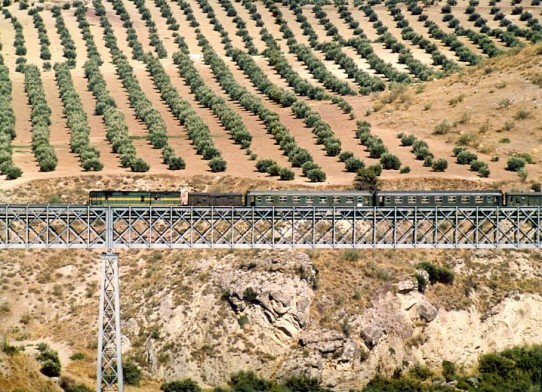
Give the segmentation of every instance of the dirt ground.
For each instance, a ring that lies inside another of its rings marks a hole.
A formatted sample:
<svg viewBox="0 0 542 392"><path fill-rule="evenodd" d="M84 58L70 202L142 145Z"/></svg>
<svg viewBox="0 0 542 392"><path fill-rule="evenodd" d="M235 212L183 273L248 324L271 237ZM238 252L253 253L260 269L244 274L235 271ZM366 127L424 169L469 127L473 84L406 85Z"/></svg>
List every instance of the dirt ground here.
<svg viewBox="0 0 542 392"><path fill-rule="evenodd" d="M540 66L539 56L527 61L534 49L528 49L523 56L493 61L473 71L466 71L439 81L416 85L401 96L402 103L380 105L383 95L347 97L354 109L352 116L342 113L338 107L322 101L309 101L310 105L327 121L342 142L343 150L349 150L369 164L376 163L355 138L355 120L361 118L372 122L372 132L382 138L389 150L400 158L403 165L412 168L408 176L394 171L383 171L382 180L403 182L407 179L451 179L489 187L511 182L513 188L527 188L530 182L540 181L541 171L538 164L528 166L528 180L522 183L515 174L504 170L507 157L517 152L528 152L537 157L541 148L540 123L541 89L529 81ZM170 175L183 180L196 175L212 175L220 178L231 177L276 181L265 174L257 173L254 161L233 142L212 111L199 104L170 58L178 48L159 10L152 2L147 4L169 56L162 60L165 70L182 97L189 102L209 127L212 137L228 164L225 173L211 174L206 161L196 154L184 128L163 102L143 64L131 59L132 52L127 42L126 30L109 2L104 1L108 18L116 32L119 47L131 60L135 74L143 90L165 121L172 148L187 161L187 170L172 172L162 163L160 153L147 142L147 128L136 116L128 101L126 92L111 62L111 55L103 40L103 31L90 3L87 16L98 50L104 61L101 69L111 94L124 114L137 153L150 164L149 176ZM24 75L15 72L14 29L9 20L0 18L2 53L13 83L13 106L17 121L13 160L25 173L19 180L0 180L0 189L10 189L37 179L59 179L69 176L89 176L79 167L79 160L69 149L69 134L53 71L41 71L47 99L52 110L51 140L59 159L57 170L49 173L41 173L31 151L30 110L24 90ZM308 149L327 175L327 182L319 185L350 187L356 175L346 172L336 157L328 157L301 120L294 118L289 108L281 107L263 95L225 54L220 38L196 2L191 5L202 32L229 67L237 81L277 113L301 146ZM272 158L285 167L291 166L257 116L247 112L236 102L232 102L216 81L209 66L204 63L196 38L196 30L189 26L184 13L174 2L170 7L182 30L197 69L215 92L226 101L241 118L253 136L251 150L259 158ZM124 169L105 138L105 128L102 117L94 114L95 100L89 90L82 68L87 56L83 38L71 9L62 10L62 15L77 47L77 65L72 74L76 89L80 95L91 129L91 142L100 152L104 168L102 175L130 174ZM452 149L459 138L467 133L477 140L472 146L489 165L491 172L489 179L480 179L465 166L455 164ZM401 147L397 132L412 133L427 141L436 158L447 158L450 167L443 173L435 173L415 159L409 148ZM260 3L255 3L268 30L275 38L296 71L315 85L322 86L299 60L291 54L270 12ZM38 33L28 12L12 5L9 10L22 22L27 50L27 61L42 68L44 61L39 58ZM47 3L42 14L50 41L51 63L63 60L61 42ZM149 30L134 4L127 0L125 4L145 52L154 51L149 39ZM430 64L430 57L419 48L401 39L400 32L386 8L378 6L376 10L379 18L423 63ZM234 47L244 49L244 43L236 33L235 25L217 1L209 2L228 31ZM258 50L266 49L257 27L241 4L232 2L238 13L244 20ZM352 32L331 5L324 8L343 37L350 39ZM406 71L404 65L397 63L397 55L373 41L374 52L399 70ZM292 11L281 6L284 18L301 43L308 44ZM267 63L264 57L256 56L255 60L277 86L288 89L288 85ZM350 5L354 17L372 41L378 37L364 13ZM312 12L312 6L305 6L303 12L321 39L330 40ZM457 126L446 136L432 136L433 127L446 119ZM326 60L323 53L314 50L316 57L325 62L327 69L343 80L347 77L337 64ZM516 121L512 131L501 132L499 126L513 119L519 109L530 113L526 120ZM349 47L343 50L362 69L374 75L367 62ZM405 17L416 30L428 37L427 29L402 6ZM311 185L298 169L294 169L297 178L287 186ZM473 25L464 18L465 1L461 1L454 9L462 23ZM439 8L438 4L423 11L433 18L440 19ZM446 56L456 56L441 42L430 38ZM460 102L452 106L447 102L456 95L464 95ZM485 3L479 6L481 14L490 13ZM495 109L506 100L512 101L505 109ZM480 49L466 41L467 46L480 54ZM512 8L502 5L503 12L510 13ZM490 162L496 155L502 158L497 162ZM376 107L381 110L366 117Z"/></svg>

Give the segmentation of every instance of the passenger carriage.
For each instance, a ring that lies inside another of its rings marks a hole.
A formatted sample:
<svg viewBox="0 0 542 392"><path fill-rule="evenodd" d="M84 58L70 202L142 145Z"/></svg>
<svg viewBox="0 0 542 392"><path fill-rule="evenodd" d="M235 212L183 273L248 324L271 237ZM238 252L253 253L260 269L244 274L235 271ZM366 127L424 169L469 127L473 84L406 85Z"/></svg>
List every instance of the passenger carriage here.
<svg viewBox="0 0 542 392"><path fill-rule="evenodd" d="M500 191L377 191L375 195L375 202L377 206L386 207L406 207L410 206L427 207L490 207L503 205L503 193Z"/></svg>
<svg viewBox="0 0 542 392"><path fill-rule="evenodd" d="M247 192L245 201L247 206L264 207L284 207L291 206L320 207L362 207L373 206L373 192L367 191L322 191L285 190L281 191L251 191Z"/></svg>

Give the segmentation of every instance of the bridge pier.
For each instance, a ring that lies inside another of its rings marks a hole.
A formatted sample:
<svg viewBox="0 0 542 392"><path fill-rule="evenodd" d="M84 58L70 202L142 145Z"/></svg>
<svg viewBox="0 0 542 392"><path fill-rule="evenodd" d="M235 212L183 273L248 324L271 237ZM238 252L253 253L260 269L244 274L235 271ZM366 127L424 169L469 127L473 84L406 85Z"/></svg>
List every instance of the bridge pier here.
<svg viewBox="0 0 542 392"><path fill-rule="evenodd" d="M120 302L119 287L118 254L108 253L101 254L101 273L99 323L97 370L97 392L123 392L122 353L121 344L120 321Z"/></svg>

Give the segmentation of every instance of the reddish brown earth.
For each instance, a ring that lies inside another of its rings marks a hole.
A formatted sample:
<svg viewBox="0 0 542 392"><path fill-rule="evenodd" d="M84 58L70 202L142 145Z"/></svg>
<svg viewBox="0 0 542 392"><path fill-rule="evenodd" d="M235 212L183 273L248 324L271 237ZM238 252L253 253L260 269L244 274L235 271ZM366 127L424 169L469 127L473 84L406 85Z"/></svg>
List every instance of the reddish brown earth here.
<svg viewBox="0 0 542 392"><path fill-rule="evenodd" d="M375 163L355 138L356 119L361 118L372 122L372 132L382 138L390 151L398 156L404 165L410 166L412 172L406 176L394 171L385 171L381 179L395 181L409 178L473 180L489 186L497 182L519 182L515 174L505 171L506 157L518 152L529 152L536 157L540 150L540 88L529 81L536 76L541 62L522 60L516 57L491 63L491 72L480 70L409 88L392 104L381 104L384 93L368 97L345 97L354 108L352 116L343 113L335 104L302 98L330 124L345 150L349 150L369 164ZM147 126L137 119L128 101L126 92L111 62L111 56L103 41L103 31L90 3L87 16L97 47L104 61L101 69L111 94L124 114L138 155L150 164L149 175L170 174L181 178L210 173L207 163L194 150L183 126L172 115L160 96L143 64L132 59L125 28L109 2L104 1L108 18L114 29L121 49L131 61L137 79L146 95L164 119L172 147L186 160L187 170L171 173L162 162L160 152L147 143ZM57 171L41 174L31 151L30 110L24 90L24 75L15 72L14 30L9 20L0 18L0 41L3 45L2 52L13 83L13 105L17 121L13 160L25 173L16 181L0 180L0 188L10 188L31 180L90 174L82 171L77 157L69 151L69 134L53 72L41 71L48 102L52 110L51 140L59 159ZM255 161L233 142L213 112L199 104L170 58L179 48L154 2L147 2L149 9L168 54L161 62L179 93L208 125L213 139L228 164L226 172L215 175L262 179L271 178L255 170ZM308 149L327 175L326 185L350 186L355 174L345 172L343 163L325 154L301 119L295 119L289 108L282 107L261 94L244 73L226 56L220 37L196 2L191 5L202 32L229 67L236 80L277 114L301 146ZM171 8L187 44L196 67L208 84L241 118L253 136L251 151L259 158L272 158L285 167L291 166L257 116L248 112L236 102L231 101L215 79L210 67L203 62L195 30L189 26L184 14L176 3L170 3ZM105 174L128 174L128 169L122 168L105 137L106 130L101 116L94 115L95 100L88 88L82 67L87 58L85 44L71 8L61 12L77 48L77 65L72 74L75 86L80 96L91 127L90 141L100 152ZM489 179L480 179L465 166L455 164L452 149L459 138L467 133L476 139L469 148L476 150L482 160L489 162L496 154L503 158L498 162L490 162L491 175ZM427 141L436 158L446 158L450 164L446 173L435 173L415 159L409 148L401 147L397 132L413 133ZM313 85L323 86L289 50L271 14L261 2L256 4L269 32L274 36L293 68ZM27 11L14 6L9 9L23 25L27 49L27 62L42 68L44 61L39 58L38 33ZM378 17L398 39L423 63L431 65L431 58L423 50L400 37L400 32L385 6L375 6ZM51 63L63 61L61 44L49 7L47 3L41 14L46 25L52 56ZM155 52L149 41L149 31L133 3L124 1L145 52ZM218 18L228 31L234 47L246 50L232 20L216 0L211 3ZM259 34L260 30L241 3L232 2L239 16L243 18L258 50L262 51L266 47ZM457 56L440 41L431 38L421 22L400 5L406 18L414 29L437 44L442 53L457 61ZM344 38L351 38L353 33L333 6L325 6L326 13ZM274 84L285 89L291 89L261 55L253 58ZM280 5L284 18L300 43L309 45L293 12ZM353 15L371 41L377 40L376 30L361 11L349 4ZM407 71L403 64L398 64L398 55L372 41L374 52L401 71ZM322 41L331 39L314 16L311 6L305 6L303 12ZM345 72L334 62L326 61L323 52L313 51L316 57L324 62L327 69L340 79L346 80ZM435 125L445 119L457 124L449 134L444 136L431 135ZM468 1L462 0L453 9L454 15L467 27L476 29L464 13ZM425 9L425 13L447 32L452 32L443 22L439 4ZM351 48L343 48L343 52L353 59L360 69L374 75L367 62ZM539 165L529 165L528 181L515 187L523 188L540 178ZM476 10L494 27L487 0L482 1ZM512 6L498 4L509 19L522 28L527 25L511 14ZM505 121L515 121L514 132L505 134L500 129ZM309 184L298 169L294 169L297 178L289 184ZM529 112L527 120L518 121L513 118L521 108ZM466 46L478 54L483 54L478 46L461 36ZM450 105L447 101L460 94L465 95L457 105ZM511 103L504 109L495 109L507 98ZM539 8L526 6L536 16ZM372 107L379 111L366 118ZM509 143L500 142L504 137L510 139ZM469 121L457 123L462 116Z"/></svg>

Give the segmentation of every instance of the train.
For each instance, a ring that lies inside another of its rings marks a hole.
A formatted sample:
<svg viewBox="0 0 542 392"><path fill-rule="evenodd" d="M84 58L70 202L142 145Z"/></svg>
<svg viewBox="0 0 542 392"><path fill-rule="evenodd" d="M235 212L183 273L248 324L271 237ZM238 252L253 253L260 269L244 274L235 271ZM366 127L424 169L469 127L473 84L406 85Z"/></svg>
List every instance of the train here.
<svg viewBox="0 0 542 392"><path fill-rule="evenodd" d="M148 191L121 191L105 190L89 192L88 204L94 206L146 206L167 207L171 206L218 207L244 206L249 207L380 207L506 207L528 206L537 207L542 206L542 192L531 192L527 193L513 192L505 193L499 190L478 190L474 191L464 190L434 191L420 190L398 191L375 191L353 190L338 191L296 190L251 190L244 193L238 192L225 193L211 192Z"/></svg>

